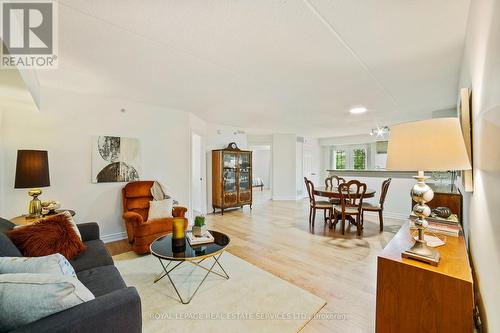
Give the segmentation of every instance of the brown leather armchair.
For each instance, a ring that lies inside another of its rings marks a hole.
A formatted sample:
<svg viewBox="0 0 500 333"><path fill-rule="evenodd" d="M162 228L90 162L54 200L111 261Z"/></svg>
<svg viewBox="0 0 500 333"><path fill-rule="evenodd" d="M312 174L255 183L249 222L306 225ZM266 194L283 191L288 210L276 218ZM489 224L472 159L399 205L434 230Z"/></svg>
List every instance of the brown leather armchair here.
<svg viewBox="0 0 500 333"><path fill-rule="evenodd" d="M188 225L188 221L184 216L188 208L178 206L174 207L172 212L173 218L165 218L152 220L148 220L149 206L149 202L153 200L150 190L154 182L152 181L137 181L129 183L122 189L123 212L123 218L125 221L129 242L132 246L133 251L139 254L143 254L150 251L150 244L157 238L161 236L172 232L173 219L179 217L184 219L184 226L186 229Z"/></svg>

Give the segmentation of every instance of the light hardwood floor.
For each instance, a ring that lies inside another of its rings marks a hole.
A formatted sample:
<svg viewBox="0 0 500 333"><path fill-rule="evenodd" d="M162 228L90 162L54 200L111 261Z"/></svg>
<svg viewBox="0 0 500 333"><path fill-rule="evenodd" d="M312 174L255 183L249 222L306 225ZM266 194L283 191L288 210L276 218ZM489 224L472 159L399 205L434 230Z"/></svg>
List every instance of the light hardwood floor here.
<svg viewBox="0 0 500 333"><path fill-rule="evenodd" d="M319 313L336 313L345 315L345 320L314 320L307 324L301 332L307 333L320 332L374 332L376 277L376 261L377 255L400 228L402 221L385 219L384 232L379 233L378 218L370 216L365 218L365 228L362 237L357 237L355 227L347 228L344 237L340 234L338 225L336 232L324 226L322 214L317 214L314 230L310 230L308 224L308 201L269 201L269 192L256 189L254 193L254 207L228 211L222 216L218 214L207 216L209 228L227 233L231 238L229 252L326 300L327 304ZM129 246L125 240L108 244L108 249L114 254L129 251Z"/></svg>

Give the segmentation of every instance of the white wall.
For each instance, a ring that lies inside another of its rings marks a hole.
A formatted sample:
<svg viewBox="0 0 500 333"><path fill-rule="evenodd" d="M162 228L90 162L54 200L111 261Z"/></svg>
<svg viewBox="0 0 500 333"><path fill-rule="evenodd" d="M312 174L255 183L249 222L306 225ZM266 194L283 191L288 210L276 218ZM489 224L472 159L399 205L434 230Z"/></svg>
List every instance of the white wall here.
<svg viewBox="0 0 500 333"><path fill-rule="evenodd" d="M307 195L305 191L306 189L303 181L304 173L304 143L297 141L296 144L295 167L295 184L296 188L295 193L296 199L302 199Z"/></svg>
<svg viewBox="0 0 500 333"><path fill-rule="evenodd" d="M205 179L207 176L202 173L207 169L201 164L205 164L205 152L202 152L202 138L199 134L192 133L191 138L191 158L190 162L191 166L191 194L190 192L191 200L190 200L192 206L188 208L197 213L205 213L204 205L202 204L202 200L205 200L205 196L201 194L205 189L204 187L202 190L202 179ZM201 160L203 156L203 161Z"/></svg>
<svg viewBox="0 0 500 333"><path fill-rule="evenodd" d="M261 178L264 184L264 188L267 189L271 188L271 157L272 159L270 146L251 146L249 147L253 152L253 177Z"/></svg>
<svg viewBox="0 0 500 333"><path fill-rule="evenodd" d="M260 135L248 134L247 137L248 145L267 145L271 146L273 142L273 135Z"/></svg>
<svg viewBox="0 0 500 333"><path fill-rule="evenodd" d="M498 279L500 272L500 112L500 2L492 0L471 1L463 64L461 74L460 87L472 87L472 108L474 115L473 137L474 193L464 195L464 210L468 215L465 220L465 227L468 234L469 246L473 264L477 273L480 291L485 308L487 326L489 332L500 332L500 317L498 313L500 306L500 287Z"/></svg>
<svg viewBox="0 0 500 333"><path fill-rule="evenodd" d="M273 180L272 196L273 200L296 200L296 135L292 134L273 134L272 157L273 170L272 174Z"/></svg>
<svg viewBox="0 0 500 333"><path fill-rule="evenodd" d="M185 112L111 99L81 95L49 89L43 89L41 95L41 112L25 113L5 111L0 134L3 142L4 157L1 161L3 168L3 181L1 182L4 193L3 205L0 216L9 218L26 212L28 200L27 189L13 189L17 149L48 149L51 182L51 186L43 190L42 200L53 199L61 201L63 207L75 209L77 213L76 218L77 222L94 221L98 222L105 240L123 236L124 226L122 219L121 189L125 183L91 184L91 135L112 135L138 138L142 147L142 170L141 179L155 179L165 184L171 195L183 205L189 205L189 141L189 117ZM127 109L125 113L120 112L121 107Z"/></svg>

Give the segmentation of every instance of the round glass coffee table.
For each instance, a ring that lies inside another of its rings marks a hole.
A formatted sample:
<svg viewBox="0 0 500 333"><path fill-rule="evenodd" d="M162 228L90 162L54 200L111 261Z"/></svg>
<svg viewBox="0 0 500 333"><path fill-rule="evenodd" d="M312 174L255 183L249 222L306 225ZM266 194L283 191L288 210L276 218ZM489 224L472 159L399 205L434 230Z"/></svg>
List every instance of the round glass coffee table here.
<svg viewBox="0 0 500 333"><path fill-rule="evenodd" d="M191 246L186 238L180 239L172 239L172 234L168 234L157 239L150 245L150 251L153 256L157 257L164 271L162 275L155 279L154 284L167 275L182 304L188 304L206 279L210 273L215 274L229 280L229 276L221 265L219 260L222 254L230 242L230 238L225 234L217 231L209 230L214 238L215 242ZM207 271L207 272L193 293L186 299L181 296L172 278L170 273L184 262L187 262ZM213 262L208 268L200 264L208 258L214 258ZM221 274L212 270L217 264L224 274ZM174 266L169 269L170 264L175 262ZM164 262L168 262L166 266Z"/></svg>

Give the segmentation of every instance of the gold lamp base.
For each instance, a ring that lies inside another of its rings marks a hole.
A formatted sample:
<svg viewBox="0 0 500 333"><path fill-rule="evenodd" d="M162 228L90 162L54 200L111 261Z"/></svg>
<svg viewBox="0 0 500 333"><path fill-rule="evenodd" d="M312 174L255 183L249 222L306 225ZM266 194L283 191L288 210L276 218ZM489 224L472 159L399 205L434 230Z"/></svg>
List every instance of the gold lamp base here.
<svg viewBox="0 0 500 333"><path fill-rule="evenodd" d="M418 237L413 246L400 254L404 258L408 258L424 262L437 267L440 259L440 253L435 249L428 247L424 237L425 230L428 224L425 218L429 216L431 212L430 208L425 203L431 201L434 195L432 190L425 182L426 178L423 171L418 171L418 175L413 178L417 178L417 184L414 185L411 191L412 198L416 203L413 209L413 213L417 216L417 220L414 222L418 232Z"/></svg>
<svg viewBox="0 0 500 333"><path fill-rule="evenodd" d="M31 218L37 218L41 216L42 214L42 207L41 202L38 198L38 196L42 194L42 193L41 189L31 189L27 194L33 198L29 203L28 212L29 212L28 217Z"/></svg>
<svg viewBox="0 0 500 333"><path fill-rule="evenodd" d="M416 240L415 244L409 249L405 251L401 254L402 257L416 260L424 262L429 264L433 266L438 266L440 258L440 253L436 250L426 245L425 241Z"/></svg>

